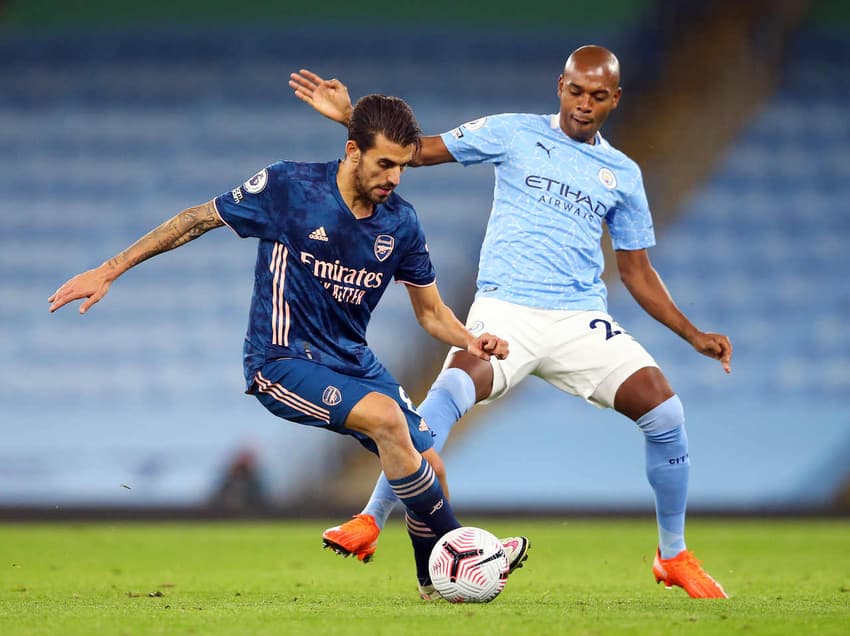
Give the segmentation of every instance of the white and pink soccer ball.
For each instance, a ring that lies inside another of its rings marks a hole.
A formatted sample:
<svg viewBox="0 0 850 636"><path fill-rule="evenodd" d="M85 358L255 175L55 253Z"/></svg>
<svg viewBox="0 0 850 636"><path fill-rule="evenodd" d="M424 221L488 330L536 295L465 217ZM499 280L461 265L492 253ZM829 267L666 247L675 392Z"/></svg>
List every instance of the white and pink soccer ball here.
<svg viewBox="0 0 850 636"><path fill-rule="evenodd" d="M451 531L440 538L431 553L429 560L429 568L432 584L445 600L455 603L483 603L490 602L499 595L504 588L509 572L509 561L501 541L488 531L474 527L462 527Z"/></svg>

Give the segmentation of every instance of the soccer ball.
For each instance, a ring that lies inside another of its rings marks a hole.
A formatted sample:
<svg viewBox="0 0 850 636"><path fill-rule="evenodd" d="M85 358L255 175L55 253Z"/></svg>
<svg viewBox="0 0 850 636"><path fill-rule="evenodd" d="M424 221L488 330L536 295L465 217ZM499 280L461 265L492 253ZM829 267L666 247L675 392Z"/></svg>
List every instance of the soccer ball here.
<svg viewBox="0 0 850 636"><path fill-rule="evenodd" d="M499 539L486 530L474 527L462 527L451 531L440 538L432 550L429 560L429 571L433 585L443 598L450 602L485 603L491 601L499 595L505 586L509 572L509 560Z"/></svg>

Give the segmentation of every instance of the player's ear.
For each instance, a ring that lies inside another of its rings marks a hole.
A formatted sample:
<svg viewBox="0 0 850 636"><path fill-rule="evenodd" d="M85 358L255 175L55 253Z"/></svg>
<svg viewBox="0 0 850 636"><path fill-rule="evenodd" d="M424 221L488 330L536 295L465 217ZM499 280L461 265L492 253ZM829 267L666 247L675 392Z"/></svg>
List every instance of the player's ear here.
<svg viewBox="0 0 850 636"><path fill-rule="evenodd" d="M346 157L353 165L357 165L359 163L361 152L359 146L354 140L348 139L345 146L345 151Z"/></svg>
<svg viewBox="0 0 850 636"><path fill-rule="evenodd" d="M556 93L559 98L561 97L563 90L564 78L563 74L560 74L558 80Z"/></svg>
<svg viewBox="0 0 850 636"><path fill-rule="evenodd" d="M618 87L615 92L612 99L613 105L612 109L616 109L619 103L621 95L622 95L622 88Z"/></svg>

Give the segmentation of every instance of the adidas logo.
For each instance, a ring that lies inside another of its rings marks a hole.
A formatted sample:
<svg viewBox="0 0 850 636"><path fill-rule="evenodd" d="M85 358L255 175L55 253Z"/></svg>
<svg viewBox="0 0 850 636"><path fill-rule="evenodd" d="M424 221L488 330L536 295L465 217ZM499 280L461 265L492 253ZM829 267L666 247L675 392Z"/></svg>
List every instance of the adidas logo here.
<svg viewBox="0 0 850 636"><path fill-rule="evenodd" d="M328 242L328 237L324 228L325 227L321 226L315 230L308 235L308 238L315 240L323 241Z"/></svg>

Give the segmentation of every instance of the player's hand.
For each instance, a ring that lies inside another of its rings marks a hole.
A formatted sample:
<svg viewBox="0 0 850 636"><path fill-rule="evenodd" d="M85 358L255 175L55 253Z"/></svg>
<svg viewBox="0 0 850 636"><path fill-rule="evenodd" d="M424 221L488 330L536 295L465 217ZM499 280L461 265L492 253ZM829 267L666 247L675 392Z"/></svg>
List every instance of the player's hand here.
<svg viewBox="0 0 850 636"><path fill-rule="evenodd" d="M489 361L491 356L495 356L496 358L501 360L506 358L509 353L508 343L504 340L498 337L488 333L484 333L474 339L467 347L467 351L472 354L485 361Z"/></svg>
<svg viewBox="0 0 850 636"><path fill-rule="evenodd" d="M730 364L733 351L732 345L728 337L722 334L714 333L698 332L690 338L690 343L699 353L720 361L725 372L730 374L731 370Z"/></svg>
<svg viewBox="0 0 850 636"><path fill-rule="evenodd" d="M302 69L296 73L291 73L289 85L294 91L295 96L310 105L321 114L332 120L347 126L353 109L347 87L343 83L336 79L325 80L307 69Z"/></svg>
<svg viewBox="0 0 850 636"><path fill-rule="evenodd" d="M84 314L93 305L103 298L108 291L112 282L101 268L95 268L77 275L72 278L59 287L48 299L51 304L48 310L52 313L70 302L83 298L87 299L80 305L79 313Z"/></svg>

